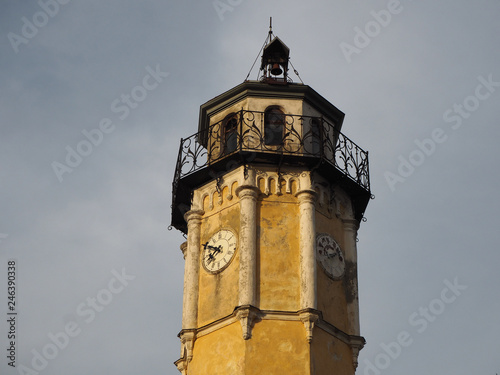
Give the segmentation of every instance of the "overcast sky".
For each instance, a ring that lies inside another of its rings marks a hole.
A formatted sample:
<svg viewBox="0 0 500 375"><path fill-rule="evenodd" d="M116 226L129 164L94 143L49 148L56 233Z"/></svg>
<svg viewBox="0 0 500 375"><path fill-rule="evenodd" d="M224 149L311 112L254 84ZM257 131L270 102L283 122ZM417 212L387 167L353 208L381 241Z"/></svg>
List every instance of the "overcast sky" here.
<svg viewBox="0 0 500 375"><path fill-rule="evenodd" d="M302 79L346 114L343 132L369 153L372 191L376 198L370 202L359 232L358 250L361 332L368 342L360 356L358 374L478 374L493 375L500 370L498 347L500 309L499 191L500 87L500 3L496 0L465 0L275 1L227 0L181 1L4 0L0 6L0 343L0 372L6 375L19 373L60 375L115 374L178 374L173 362L179 357L184 262L178 246L185 240L177 230L168 231L170 220L171 185L180 138L196 133L200 105L244 80L268 33L269 16L273 16L274 32L291 48L291 58ZM9 367L5 349L9 346L7 267L12 258L16 263L16 369Z"/></svg>

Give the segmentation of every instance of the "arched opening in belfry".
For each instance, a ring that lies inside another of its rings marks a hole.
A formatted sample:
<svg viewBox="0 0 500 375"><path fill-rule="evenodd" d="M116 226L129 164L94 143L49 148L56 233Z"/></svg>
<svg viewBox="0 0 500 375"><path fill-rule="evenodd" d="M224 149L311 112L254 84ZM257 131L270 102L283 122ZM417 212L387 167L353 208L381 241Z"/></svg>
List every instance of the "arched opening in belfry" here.
<svg viewBox="0 0 500 375"><path fill-rule="evenodd" d="M285 124L285 116L283 111L279 107L275 106L271 106L266 109L264 116L264 141L265 145L275 146L282 145L284 136Z"/></svg>

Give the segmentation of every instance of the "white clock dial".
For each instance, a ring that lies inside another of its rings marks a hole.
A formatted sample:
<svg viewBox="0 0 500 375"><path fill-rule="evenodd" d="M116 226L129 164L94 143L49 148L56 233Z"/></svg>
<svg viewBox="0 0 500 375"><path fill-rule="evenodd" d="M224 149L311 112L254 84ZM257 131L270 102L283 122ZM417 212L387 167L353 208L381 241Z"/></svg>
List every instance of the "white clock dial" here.
<svg viewBox="0 0 500 375"><path fill-rule="evenodd" d="M237 248L237 237L234 232L228 229L222 229L213 235L206 243L202 244L203 250L203 257L202 262L204 269L211 273L216 273L220 272L227 267L233 258Z"/></svg>
<svg viewBox="0 0 500 375"><path fill-rule="evenodd" d="M328 234L318 234L316 242L316 251L317 259L328 276L334 279L338 279L343 276L345 269L345 260L341 249L337 242Z"/></svg>

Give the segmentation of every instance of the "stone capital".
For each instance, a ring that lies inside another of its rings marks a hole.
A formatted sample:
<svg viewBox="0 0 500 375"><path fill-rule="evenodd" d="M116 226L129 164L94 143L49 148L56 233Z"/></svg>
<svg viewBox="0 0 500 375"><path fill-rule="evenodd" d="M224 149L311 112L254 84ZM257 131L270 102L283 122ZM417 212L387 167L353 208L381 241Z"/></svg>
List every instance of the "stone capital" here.
<svg viewBox="0 0 500 375"><path fill-rule="evenodd" d="M204 211L202 210L191 210L187 212L186 212L184 216L184 218L188 225L190 225L190 223L195 223L200 222L204 214Z"/></svg>
<svg viewBox="0 0 500 375"><path fill-rule="evenodd" d="M256 199L261 191L256 187L251 185L243 185L238 187L237 187L235 192L237 196L240 200L248 198L252 199Z"/></svg>
<svg viewBox="0 0 500 375"><path fill-rule="evenodd" d="M308 203L315 204L318 195L316 191L312 190L300 190L302 191L298 191L295 195L299 200L300 203Z"/></svg>
<svg viewBox="0 0 500 375"><path fill-rule="evenodd" d="M342 219L345 229L353 232L356 233L359 228L359 221L354 219Z"/></svg>

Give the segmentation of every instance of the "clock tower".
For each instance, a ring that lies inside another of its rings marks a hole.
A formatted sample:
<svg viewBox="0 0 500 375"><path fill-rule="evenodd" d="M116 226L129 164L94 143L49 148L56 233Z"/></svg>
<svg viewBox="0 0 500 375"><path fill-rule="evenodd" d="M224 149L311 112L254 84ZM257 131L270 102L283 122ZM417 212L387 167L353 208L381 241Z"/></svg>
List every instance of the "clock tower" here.
<svg viewBox="0 0 500 375"><path fill-rule="evenodd" d="M344 114L309 86L293 82L289 76L289 48L271 31L262 55L259 81L246 81L201 105L198 132L181 140L173 184L172 226L187 235L187 241L181 247L185 260L183 308L180 359L174 363L183 375L282 375L355 374L358 353L366 341L360 336L357 282L357 231L370 197L368 154L341 132Z"/></svg>

